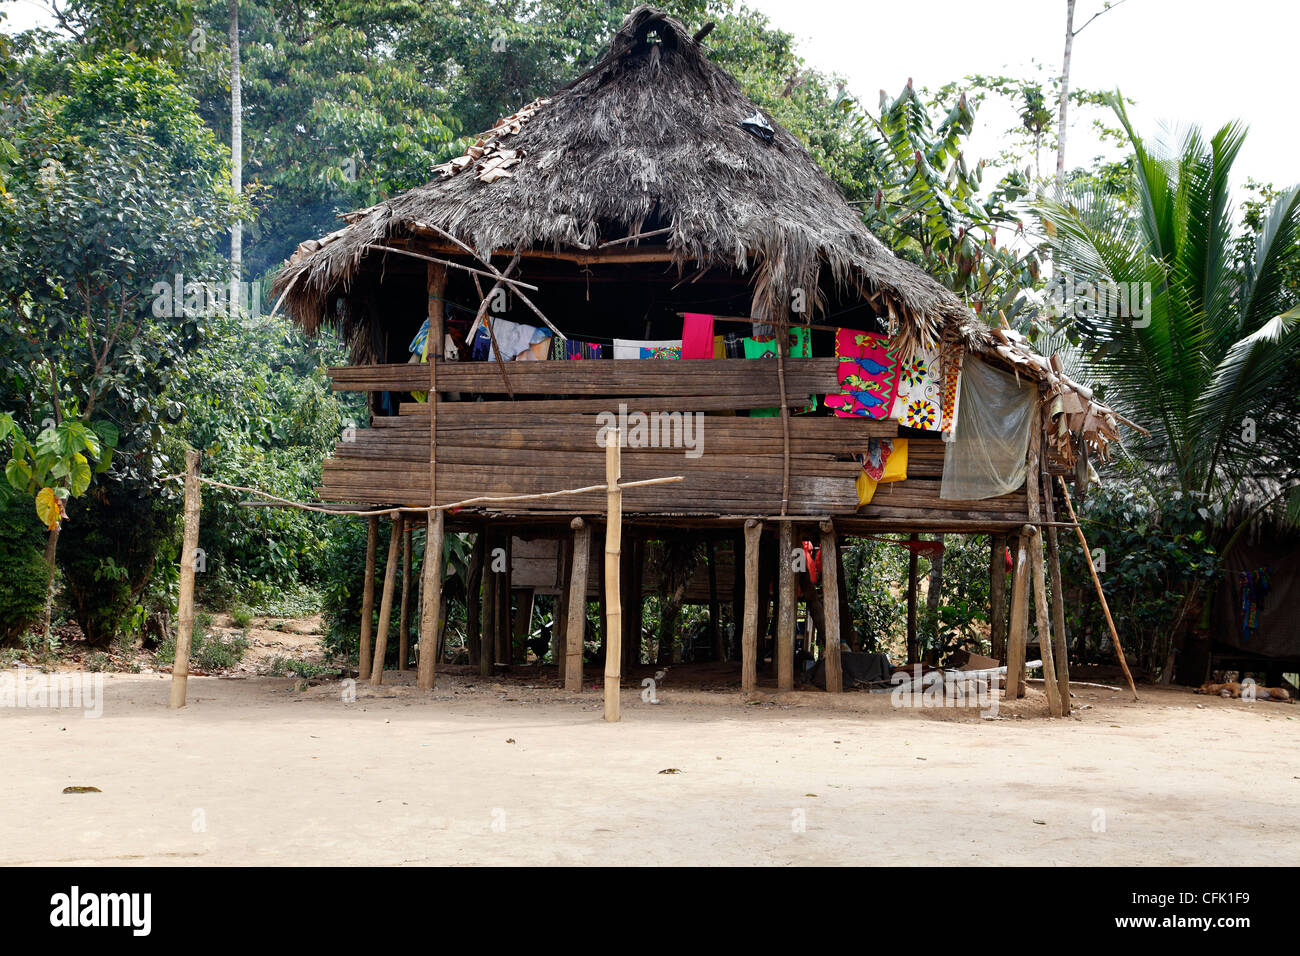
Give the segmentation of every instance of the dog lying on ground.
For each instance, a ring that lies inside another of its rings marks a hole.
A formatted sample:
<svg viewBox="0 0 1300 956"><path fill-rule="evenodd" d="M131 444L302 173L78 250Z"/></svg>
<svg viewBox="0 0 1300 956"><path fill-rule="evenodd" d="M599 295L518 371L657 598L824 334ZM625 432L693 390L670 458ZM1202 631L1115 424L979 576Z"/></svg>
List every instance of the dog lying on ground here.
<svg viewBox="0 0 1300 956"><path fill-rule="evenodd" d="M1272 700L1290 703L1294 702L1289 692L1282 688L1274 688L1261 685L1246 685L1236 682L1217 683L1207 682L1195 692L1201 694L1218 695L1226 698L1241 699L1243 695L1243 688L1253 688L1255 699L1260 700Z"/></svg>

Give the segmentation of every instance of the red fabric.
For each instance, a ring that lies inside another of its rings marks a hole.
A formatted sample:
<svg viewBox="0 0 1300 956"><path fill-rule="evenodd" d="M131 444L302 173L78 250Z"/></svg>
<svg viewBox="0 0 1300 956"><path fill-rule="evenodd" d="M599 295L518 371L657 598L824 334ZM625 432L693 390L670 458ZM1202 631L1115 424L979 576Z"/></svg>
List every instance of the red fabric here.
<svg viewBox="0 0 1300 956"><path fill-rule="evenodd" d="M816 584L818 580L820 572L820 562L821 558L820 549L814 548L812 542L808 541L802 541L801 546L804 553L805 561L811 583Z"/></svg>
<svg viewBox="0 0 1300 956"><path fill-rule="evenodd" d="M1011 573L1013 569L1013 560L1009 548L1004 548L1005 556L1005 564L1007 573Z"/></svg>
<svg viewBox="0 0 1300 956"><path fill-rule="evenodd" d="M703 359L712 358L714 353L714 316L710 314L685 313L683 326L681 359Z"/></svg>
<svg viewBox="0 0 1300 956"><path fill-rule="evenodd" d="M944 543L936 541L897 542L910 551L926 558L935 558L944 553L945 549Z"/></svg>

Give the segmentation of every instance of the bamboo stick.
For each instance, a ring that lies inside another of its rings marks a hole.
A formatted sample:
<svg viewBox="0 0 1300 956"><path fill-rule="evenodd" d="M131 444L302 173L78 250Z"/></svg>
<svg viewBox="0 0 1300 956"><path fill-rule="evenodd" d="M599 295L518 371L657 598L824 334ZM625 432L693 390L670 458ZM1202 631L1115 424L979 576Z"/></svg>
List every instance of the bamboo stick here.
<svg viewBox="0 0 1300 956"><path fill-rule="evenodd" d="M622 504L619 483L621 475L619 430L615 428L606 432L606 479L608 490L604 574L607 626L604 692L604 719L608 722L620 721L620 699L622 640L622 604L620 588L620 567L622 524Z"/></svg>
<svg viewBox="0 0 1300 956"><path fill-rule="evenodd" d="M374 643L374 659L371 670L370 682L373 687L382 685L388 633L391 620L393 601L399 556L401 532L400 518L393 516L381 601L379 621Z"/></svg>
<svg viewBox="0 0 1300 956"><path fill-rule="evenodd" d="M358 675L360 680L370 679L371 661L371 641L373 624L374 596L374 577L378 530L378 516L371 516L368 520L367 541L366 550L358 665Z"/></svg>
<svg viewBox="0 0 1300 956"><path fill-rule="evenodd" d="M1083 549L1084 555L1110 631L1120 665L1135 701L1139 699L1131 673L1100 581L1093 562L1090 549L1083 531L1079 524L1073 507L1071 498L1063 478L1058 477L1063 493L1066 506Z"/></svg>
<svg viewBox="0 0 1300 956"><path fill-rule="evenodd" d="M195 566L197 555L201 498L201 484L199 480L199 452L187 448L184 506L184 527L179 572L177 637L170 692L169 707L175 709L185 707L189 664L195 615L194 608Z"/></svg>

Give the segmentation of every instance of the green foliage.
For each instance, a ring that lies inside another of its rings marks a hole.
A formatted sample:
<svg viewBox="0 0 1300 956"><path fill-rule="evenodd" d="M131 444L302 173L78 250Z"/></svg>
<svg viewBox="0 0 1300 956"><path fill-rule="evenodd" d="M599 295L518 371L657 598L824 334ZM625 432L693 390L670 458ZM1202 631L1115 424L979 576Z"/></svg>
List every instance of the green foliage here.
<svg viewBox="0 0 1300 956"><path fill-rule="evenodd" d="M0 644L9 643L21 635L40 617L45 602L48 568L41 552L42 536L39 524L33 515L27 501L17 496L0 494L0 581L4 582L0 590Z"/></svg>
<svg viewBox="0 0 1300 956"><path fill-rule="evenodd" d="M201 612L196 618L191 639L190 667L206 672L213 672L232 669L240 663L249 646L248 638L242 634L232 634L218 633L213 630L211 616ZM158 657L160 662L174 664L176 656L176 639L173 633L159 646Z"/></svg>
<svg viewBox="0 0 1300 956"><path fill-rule="evenodd" d="M70 498L78 498L86 492L92 480L91 460L95 460L94 473L107 471L117 439L117 429L111 422L97 421L90 425L74 420L51 423L38 434L34 442L29 442L7 411L0 414L0 445L8 438L13 439L13 452L5 467L6 478L13 489L34 499L36 515L51 532L59 527L65 513L64 502Z"/></svg>

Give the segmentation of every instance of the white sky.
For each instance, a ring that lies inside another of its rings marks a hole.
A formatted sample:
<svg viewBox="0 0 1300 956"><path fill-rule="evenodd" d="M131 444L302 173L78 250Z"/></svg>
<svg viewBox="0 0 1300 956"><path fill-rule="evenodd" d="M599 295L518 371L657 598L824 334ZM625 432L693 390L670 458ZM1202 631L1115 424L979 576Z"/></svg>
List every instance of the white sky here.
<svg viewBox="0 0 1300 956"><path fill-rule="evenodd" d="M1300 4L1292 0L1128 0L1089 25L1075 41L1071 84L1096 89L1119 89L1137 103L1129 112L1142 134L1155 137L1163 127L1196 122L1209 133L1230 119L1242 119L1251 129L1235 169L1238 187L1250 176L1282 187L1299 181L1295 59L1300 27ZM934 88L972 73L1031 76L1035 60L1058 72L1062 55L1065 0L915 0L901 3L878 0L744 0L798 39L800 52L811 66L846 77L851 92L874 111L881 87L895 95L910 76L918 86ZM1013 113L986 107L978 117L971 149L974 158L991 158L999 152L998 134L1016 121ZM16 31L48 20L39 0L1 0L5 30ZM1101 151L1085 115L1070 124L1067 164L1084 164ZM1077 0L1076 27L1102 7L1103 0ZM1054 154L1043 153L1043 172L1054 169Z"/></svg>
<svg viewBox="0 0 1300 956"><path fill-rule="evenodd" d="M1104 90L1118 88L1135 103L1129 115L1142 135L1156 137L1164 127L1198 123L1208 135L1228 120L1241 119L1250 130L1234 169L1238 187L1251 177L1282 187L1300 181L1299 136L1295 100L1297 39L1300 35L1300 4L1292 0L1129 0L1095 20L1075 39L1070 85ZM799 52L811 66L846 77L849 91L875 112L881 88L895 96L911 76L918 87L934 88L972 73L1032 76L1034 60L1059 73L1064 43L1066 0L917 0L901 3L872 0L744 0L767 15L774 25L797 36ZM979 159L999 153L998 134L1016 121L1011 111L996 115L987 107L977 117L971 152ZM1086 120L1068 125L1066 166L1082 165L1102 151ZM1103 0L1077 0L1075 28L1103 7ZM1055 152L1042 155L1043 172L1055 170Z"/></svg>

